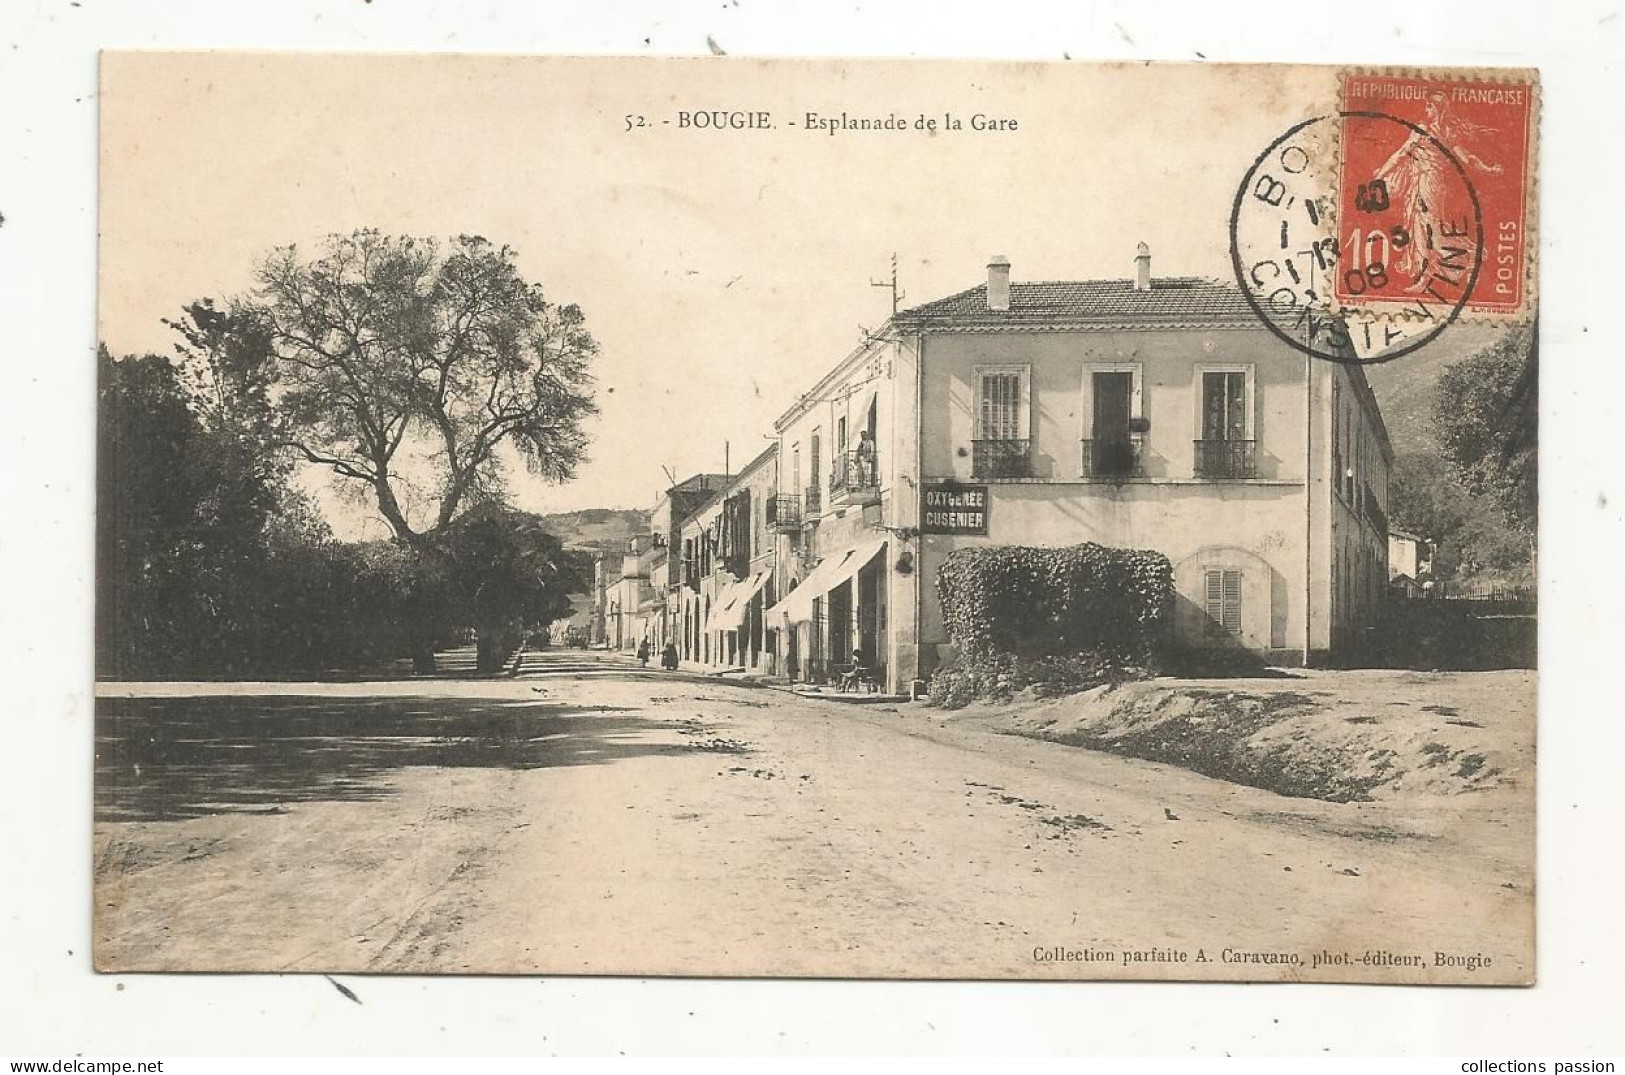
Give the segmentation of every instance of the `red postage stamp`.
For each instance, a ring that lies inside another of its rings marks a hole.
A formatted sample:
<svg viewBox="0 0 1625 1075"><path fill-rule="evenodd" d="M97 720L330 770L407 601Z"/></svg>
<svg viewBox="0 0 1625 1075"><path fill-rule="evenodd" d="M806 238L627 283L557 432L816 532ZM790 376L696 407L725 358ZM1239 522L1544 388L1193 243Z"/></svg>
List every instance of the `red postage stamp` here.
<svg viewBox="0 0 1625 1075"><path fill-rule="evenodd" d="M1338 242L1340 253L1334 296L1343 305L1395 304L1429 319L1448 309L1517 314L1531 305L1531 162L1536 103L1535 75L1525 80L1483 81L1461 76L1449 77L1346 74L1343 78Z"/></svg>

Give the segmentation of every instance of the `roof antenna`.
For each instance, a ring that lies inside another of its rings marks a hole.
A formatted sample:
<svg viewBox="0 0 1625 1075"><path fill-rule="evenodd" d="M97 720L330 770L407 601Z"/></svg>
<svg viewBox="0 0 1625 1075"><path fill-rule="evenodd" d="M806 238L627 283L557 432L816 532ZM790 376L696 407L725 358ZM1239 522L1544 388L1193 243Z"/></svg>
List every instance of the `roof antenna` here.
<svg viewBox="0 0 1625 1075"><path fill-rule="evenodd" d="M901 301L906 298L906 294L899 290L898 281L898 263L897 254L893 252L890 259L890 280L870 280L870 287L890 288L892 303L892 314L897 315Z"/></svg>

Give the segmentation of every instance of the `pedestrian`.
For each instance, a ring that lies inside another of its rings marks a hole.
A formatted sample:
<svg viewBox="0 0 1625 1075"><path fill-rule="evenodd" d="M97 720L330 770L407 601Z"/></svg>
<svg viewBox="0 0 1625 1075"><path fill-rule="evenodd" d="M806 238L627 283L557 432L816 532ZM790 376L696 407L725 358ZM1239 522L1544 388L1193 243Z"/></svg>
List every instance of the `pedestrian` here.
<svg viewBox="0 0 1625 1075"><path fill-rule="evenodd" d="M637 656L641 667L646 667L650 656L650 643L646 636L645 638L641 640L637 649Z"/></svg>
<svg viewBox="0 0 1625 1075"><path fill-rule="evenodd" d="M668 642L662 654L662 666L667 670L677 670L679 657L677 648L674 643Z"/></svg>

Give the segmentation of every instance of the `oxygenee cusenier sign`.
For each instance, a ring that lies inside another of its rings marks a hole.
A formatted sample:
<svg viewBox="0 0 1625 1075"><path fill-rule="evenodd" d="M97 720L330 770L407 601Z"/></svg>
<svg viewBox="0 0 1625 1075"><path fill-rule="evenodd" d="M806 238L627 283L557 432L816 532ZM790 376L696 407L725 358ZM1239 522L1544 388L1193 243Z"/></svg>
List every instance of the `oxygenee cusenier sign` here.
<svg viewBox="0 0 1625 1075"><path fill-rule="evenodd" d="M967 535L986 536L988 532L988 486L951 483L929 483L922 486L922 533L938 535Z"/></svg>

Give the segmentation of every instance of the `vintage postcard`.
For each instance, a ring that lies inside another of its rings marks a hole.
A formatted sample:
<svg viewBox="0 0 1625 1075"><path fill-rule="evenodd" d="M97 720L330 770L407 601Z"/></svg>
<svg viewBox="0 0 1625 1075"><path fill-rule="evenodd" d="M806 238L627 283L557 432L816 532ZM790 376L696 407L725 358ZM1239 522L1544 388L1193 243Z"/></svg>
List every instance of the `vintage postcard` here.
<svg viewBox="0 0 1625 1075"><path fill-rule="evenodd" d="M100 970L1528 984L1534 980L1538 72L1525 70L321 54L121 53L102 56L94 962Z"/></svg>

